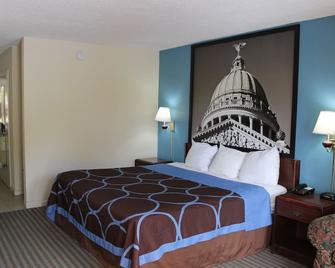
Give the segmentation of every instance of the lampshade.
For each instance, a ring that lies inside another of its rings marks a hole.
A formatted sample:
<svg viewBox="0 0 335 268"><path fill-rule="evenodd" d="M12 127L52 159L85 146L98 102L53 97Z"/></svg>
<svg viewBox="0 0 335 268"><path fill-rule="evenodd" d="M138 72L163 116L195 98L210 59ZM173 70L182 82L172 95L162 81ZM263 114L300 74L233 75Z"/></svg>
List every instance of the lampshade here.
<svg viewBox="0 0 335 268"><path fill-rule="evenodd" d="M313 133L317 134L334 135L335 133L335 112L331 111L321 111L318 117L316 124L314 128Z"/></svg>
<svg viewBox="0 0 335 268"><path fill-rule="evenodd" d="M171 122L171 120L170 109L167 107L160 107L158 110L157 114L156 115L155 120L161 122Z"/></svg>

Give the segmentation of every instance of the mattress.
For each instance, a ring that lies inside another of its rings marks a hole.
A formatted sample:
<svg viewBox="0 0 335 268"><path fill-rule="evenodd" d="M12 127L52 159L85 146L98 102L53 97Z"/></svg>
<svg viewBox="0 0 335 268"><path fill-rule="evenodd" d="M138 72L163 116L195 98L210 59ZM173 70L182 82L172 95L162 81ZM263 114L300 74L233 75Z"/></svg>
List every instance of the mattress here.
<svg viewBox="0 0 335 268"><path fill-rule="evenodd" d="M281 185L270 185L253 183L249 183L247 184L252 184L263 187L269 194L270 196L271 204L271 208L272 212L274 212L275 204L276 197L283 194L287 193L287 189ZM195 171L200 172L190 167L186 166L185 163L178 162L174 162L168 164L176 167ZM203 172L201 173L212 175L221 178L234 181L238 181L238 179L229 178L216 173L207 172ZM245 183L241 181L240 181L238 182Z"/></svg>

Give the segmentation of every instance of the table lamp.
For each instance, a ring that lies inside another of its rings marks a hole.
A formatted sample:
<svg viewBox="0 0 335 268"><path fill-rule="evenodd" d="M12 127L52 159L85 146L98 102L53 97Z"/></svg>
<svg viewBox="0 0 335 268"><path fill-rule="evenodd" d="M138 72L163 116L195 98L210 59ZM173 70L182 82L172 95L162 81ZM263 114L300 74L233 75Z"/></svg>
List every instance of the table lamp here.
<svg viewBox="0 0 335 268"><path fill-rule="evenodd" d="M333 159L331 188L331 192L322 193L320 196L327 199L335 200L335 178L334 165L335 163L334 150L335 140L330 139L330 135L335 135L335 112L333 111L321 111L318 117L316 124L314 128L313 133L327 135L327 140L323 141L322 144L328 152L329 152L333 151Z"/></svg>

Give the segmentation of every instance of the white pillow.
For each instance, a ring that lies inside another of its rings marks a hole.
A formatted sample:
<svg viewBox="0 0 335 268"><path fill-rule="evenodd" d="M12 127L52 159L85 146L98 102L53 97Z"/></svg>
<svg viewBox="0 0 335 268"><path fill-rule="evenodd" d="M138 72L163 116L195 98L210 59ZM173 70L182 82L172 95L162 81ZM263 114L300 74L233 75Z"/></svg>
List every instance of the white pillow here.
<svg viewBox="0 0 335 268"><path fill-rule="evenodd" d="M209 167L209 171L212 172L222 175L228 178L237 178L242 164L244 159L246 155L246 153L241 151L229 148L226 147L221 145L219 150L216 154L210 166Z"/></svg>
<svg viewBox="0 0 335 268"><path fill-rule="evenodd" d="M192 145L189 151L185 160L185 165L200 171L208 171L208 168L212 160L218 149L217 145L213 146L212 146L206 143L196 142L192 141Z"/></svg>
<svg viewBox="0 0 335 268"><path fill-rule="evenodd" d="M238 176L241 181L254 183L259 184L273 185L277 185L278 183L279 176L280 158L278 150L275 146L273 149L263 151L251 152L246 155L243 162Z"/></svg>

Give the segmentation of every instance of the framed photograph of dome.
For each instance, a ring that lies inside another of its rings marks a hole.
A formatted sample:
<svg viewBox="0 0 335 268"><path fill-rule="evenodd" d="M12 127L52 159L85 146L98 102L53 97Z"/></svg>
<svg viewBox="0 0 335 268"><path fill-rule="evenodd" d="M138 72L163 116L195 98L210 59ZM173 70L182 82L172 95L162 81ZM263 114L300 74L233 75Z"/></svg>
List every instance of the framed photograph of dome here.
<svg viewBox="0 0 335 268"><path fill-rule="evenodd" d="M298 71L299 25L286 27L197 44L192 46L192 68L191 79L190 124L189 134L191 140L221 144L228 146L242 148L249 150L262 150L277 147L281 153L294 157L297 86Z"/></svg>

